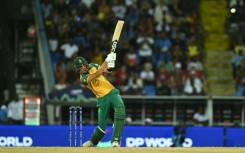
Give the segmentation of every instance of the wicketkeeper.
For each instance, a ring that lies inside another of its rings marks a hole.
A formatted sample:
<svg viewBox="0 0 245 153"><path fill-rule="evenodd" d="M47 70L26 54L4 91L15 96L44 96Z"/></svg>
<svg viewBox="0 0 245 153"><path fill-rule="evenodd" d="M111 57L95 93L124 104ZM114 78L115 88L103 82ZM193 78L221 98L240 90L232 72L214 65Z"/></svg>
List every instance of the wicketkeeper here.
<svg viewBox="0 0 245 153"><path fill-rule="evenodd" d="M115 67L116 53L111 53L107 55L105 60L101 66L97 64L92 63L88 64L88 62L82 57L77 57L74 61L74 67L80 74L80 82L90 89L95 94L97 99L98 117L98 125L95 129L89 141L85 142L82 147L91 147L98 144L105 134L105 130L107 125L107 121L109 116L111 106L114 110L114 128L112 137L111 142L113 147L119 147L122 134L122 130L124 125L125 117L125 107L122 99L120 95L119 90L114 87L102 74L104 73L111 73L110 69Z"/></svg>

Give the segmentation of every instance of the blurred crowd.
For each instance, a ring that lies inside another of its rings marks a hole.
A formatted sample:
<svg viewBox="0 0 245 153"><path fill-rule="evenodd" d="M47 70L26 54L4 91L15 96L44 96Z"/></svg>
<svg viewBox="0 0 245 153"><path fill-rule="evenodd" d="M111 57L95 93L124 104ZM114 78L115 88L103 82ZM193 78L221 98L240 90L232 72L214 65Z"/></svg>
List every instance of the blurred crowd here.
<svg viewBox="0 0 245 153"><path fill-rule="evenodd" d="M102 64L103 60L110 49L112 37L117 20L121 19L125 22L117 50L117 58L116 69L113 71L114 75L106 76L123 94L132 95L206 95L205 75L203 75L202 50L202 29L198 12L198 6L199 0L140 0L59 0L42 0L42 7L46 33L47 35L56 83L54 90L62 89L68 86L80 83L78 75L73 68L73 59L78 56L83 56L90 63L95 63Z"/></svg>
<svg viewBox="0 0 245 153"><path fill-rule="evenodd" d="M230 12L228 17L229 21L229 32L231 37L232 43L233 56L231 61L233 68L233 76L235 80L236 84L236 94L239 96L245 96L245 46L244 41L245 43L245 15L244 17L245 9L245 0L230 0L229 3L229 8L228 8Z"/></svg>

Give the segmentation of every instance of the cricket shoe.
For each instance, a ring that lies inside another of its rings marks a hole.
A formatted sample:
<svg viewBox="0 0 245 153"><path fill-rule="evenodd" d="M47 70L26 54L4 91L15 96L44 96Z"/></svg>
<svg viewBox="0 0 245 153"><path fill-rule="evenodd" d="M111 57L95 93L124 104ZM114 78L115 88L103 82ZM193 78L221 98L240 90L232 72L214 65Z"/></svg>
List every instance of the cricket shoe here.
<svg viewBox="0 0 245 153"><path fill-rule="evenodd" d="M91 141L87 141L81 146L86 147L93 147L93 143Z"/></svg>
<svg viewBox="0 0 245 153"><path fill-rule="evenodd" d="M119 143L117 141L113 141L112 143L112 147L119 147Z"/></svg>

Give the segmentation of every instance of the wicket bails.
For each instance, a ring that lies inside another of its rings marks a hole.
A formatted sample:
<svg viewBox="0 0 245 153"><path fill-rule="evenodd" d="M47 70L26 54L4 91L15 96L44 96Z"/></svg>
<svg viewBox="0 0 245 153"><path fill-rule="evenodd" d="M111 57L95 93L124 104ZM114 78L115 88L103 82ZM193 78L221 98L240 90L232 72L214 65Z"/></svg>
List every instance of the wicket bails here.
<svg viewBox="0 0 245 153"><path fill-rule="evenodd" d="M72 136L74 135L74 146L81 146L82 144L82 107L78 106L70 106L69 109L69 143L71 147L73 144L73 140ZM78 135L77 136L77 131L79 132L80 130L80 134ZM77 145L77 141L80 142L80 145ZM77 128L77 125L81 126L80 127L80 129ZM73 125L74 127L74 134L73 131ZM78 138L76 137L80 137L80 139ZM79 122L78 119L78 117L79 118ZM78 116L79 113L79 117Z"/></svg>

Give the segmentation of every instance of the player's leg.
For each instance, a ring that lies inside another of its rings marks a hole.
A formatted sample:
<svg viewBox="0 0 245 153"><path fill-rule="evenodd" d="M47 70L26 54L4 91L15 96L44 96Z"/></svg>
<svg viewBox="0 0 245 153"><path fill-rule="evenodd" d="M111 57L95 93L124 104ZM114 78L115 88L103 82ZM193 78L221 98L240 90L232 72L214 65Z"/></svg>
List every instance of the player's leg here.
<svg viewBox="0 0 245 153"><path fill-rule="evenodd" d="M90 139L90 141L85 142L83 146L86 147L90 147L94 145L97 145L101 139L102 139L105 134L105 130L107 125L107 121L109 116L110 108L111 107L109 102L107 102L108 97L104 97L97 100L98 114L98 125L95 129Z"/></svg>
<svg viewBox="0 0 245 153"><path fill-rule="evenodd" d="M112 138L111 140L113 148L114 147L118 147L120 144L122 133L123 128L125 120L126 113L125 112L125 107L122 99L120 95L118 90L114 90L116 91L111 95L110 100L111 103L113 107L114 111L114 128Z"/></svg>

